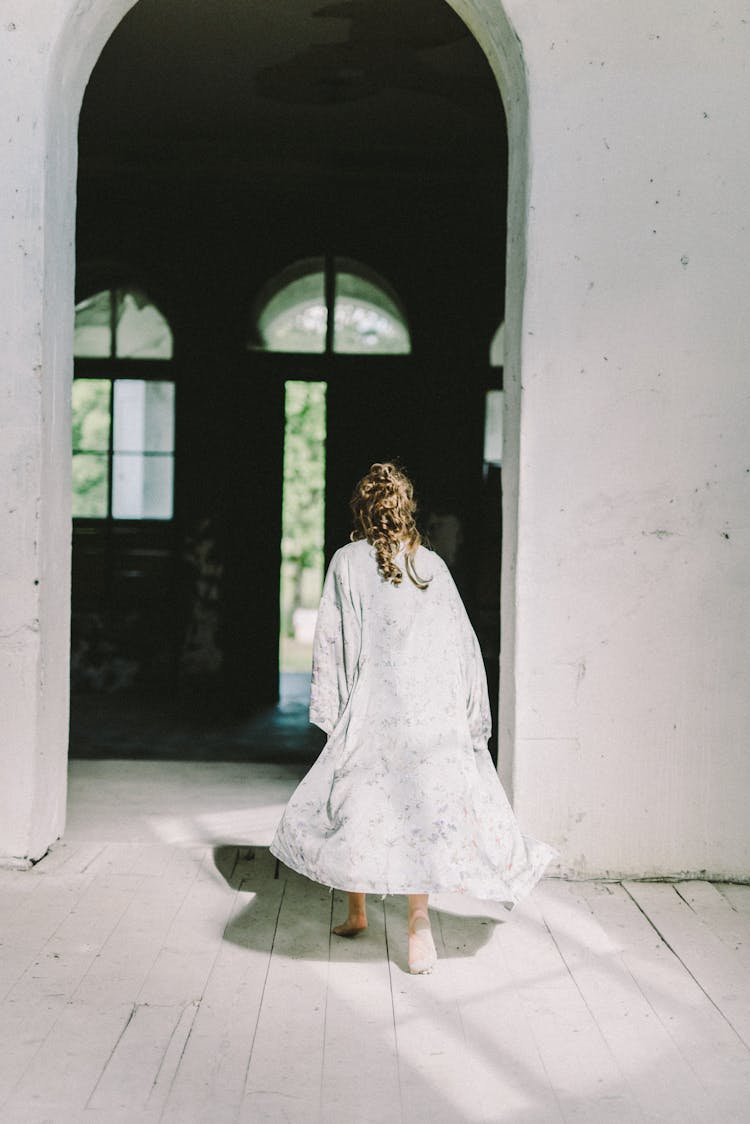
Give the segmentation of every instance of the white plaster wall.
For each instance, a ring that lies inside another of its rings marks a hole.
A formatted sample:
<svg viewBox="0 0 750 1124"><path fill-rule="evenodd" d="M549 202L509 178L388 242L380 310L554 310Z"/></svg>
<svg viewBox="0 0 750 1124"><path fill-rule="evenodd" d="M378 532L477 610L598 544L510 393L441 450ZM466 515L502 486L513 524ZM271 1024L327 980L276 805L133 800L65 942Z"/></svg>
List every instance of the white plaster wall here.
<svg viewBox="0 0 750 1124"><path fill-rule="evenodd" d="M52 746L40 734L48 688L41 625L43 613L42 561L45 542L43 524L50 509L41 501L44 466L44 422L53 406L44 378L43 301L45 240L42 223L45 187L45 97L44 64L50 43L40 22L23 18L20 4L2 7L0 34L2 45L2 91L0 113L3 158L0 168L1 213L0 220L0 500L0 711L2 715L0 767L0 824L2 854L17 861L43 852L50 833L58 834L64 819L64 745L67 710L64 694L56 699L60 722ZM64 548L58 562L58 580L66 587L67 555ZM65 477L68 465L60 464L60 472Z"/></svg>
<svg viewBox="0 0 750 1124"><path fill-rule="evenodd" d="M569 0L564 4L511 0L508 7L522 41L529 74L530 174L520 407L519 528L517 561L515 807L524 824L563 847L566 870L578 876L681 874L750 878L749 649L750 369L750 142L746 116L750 95L750 13L744 1L680 5L679 19L672 3Z"/></svg>
<svg viewBox="0 0 750 1124"><path fill-rule="evenodd" d="M67 772L70 548L70 395L73 307L76 153L77 118L83 88L104 41L129 4L40 0L33 5L21 0L1 0L0 5L0 134L4 151L0 169L0 543L0 862L23 866L40 857L64 829Z"/></svg>
<svg viewBox="0 0 750 1124"><path fill-rule="evenodd" d="M495 0L450 0L478 37L496 70L506 105L511 143L509 278L506 345L501 772L524 827L563 849L562 872L578 876L698 873L750 877L746 821L748 700L747 609L748 394L743 378L750 354L746 312L750 160L744 141L750 50L744 2L682 5L678 21L671 1L506 0L507 21ZM103 43L132 0L0 0L2 166L0 170L0 469L0 856L35 859L60 832L64 822L69 571L69 445L76 117L83 87Z"/></svg>

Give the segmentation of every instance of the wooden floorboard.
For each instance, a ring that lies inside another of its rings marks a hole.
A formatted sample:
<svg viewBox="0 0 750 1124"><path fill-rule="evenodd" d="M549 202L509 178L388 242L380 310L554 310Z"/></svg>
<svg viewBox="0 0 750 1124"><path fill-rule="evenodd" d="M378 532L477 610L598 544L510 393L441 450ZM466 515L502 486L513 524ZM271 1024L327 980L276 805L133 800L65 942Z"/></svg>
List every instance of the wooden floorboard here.
<svg viewBox="0 0 750 1124"><path fill-rule="evenodd" d="M675 889L697 916L731 951L733 960L746 971L750 971L750 914L734 907L729 899L714 885L706 881L693 880L675 883Z"/></svg>
<svg viewBox="0 0 750 1124"><path fill-rule="evenodd" d="M239 1122L308 1122L322 1118L321 1096L329 961L332 896L328 890L292 872L284 871L286 886L274 934L272 954L265 983L258 1022L247 1061L244 1092L238 1118Z"/></svg>
<svg viewBox="0 0 750 1124"><path fill-rule="evenodd" d="M524 1124L556 1124L564 1118L542 1059L532 1027L504 949L505 927L512 922L506 910L494 903L473 901L457 896L439 895L434 900L442 938L443 956L450 970L442 974L445 988L459 1008L466 1048L471 1067L472 1111L480 1121L520 1121Z"/></svg>
<svg viewBox="0 0 750 1124"><path fill-rule="evenodd" d="M430 975L410 975L407 966L407 917L404 899L386 899L393 999L403 1115L404 1120L423 1119L445 1124L457 1119L472 1122L484 1120L483 1109L476 1096L477 1087L472 1055L465 1033L461 1009L450 983L445 943L439 920L439 911L430 909L438 955L441 959L440 968Z"/></svg>
<svg viewBox="0 0 750 1124"><path fill-rule="evenodd" d="M747 1106L750 1093L750 1060L747 1049L721 1012L677 956L662 939L648 915L621 884L579 882L575 887L602 925L621 945L620 956L660 1021L700 1083L712 1106L711 1121L739 1123L747 1121Z"/></svg>
<svg viewBox="0 0 750 1124"><path fill-rule="evenodd" d="M510 972L523 1003L543 1062L564 1120L597 1124L622 1124L641 1120L642 1116L620 1065L562 956L533 895L516 906L508 924L502 927L502 947Z"/></svg>
<svg viewBox="0 0 750 1124"><path fill-rule="evenodd" d="M258 1124L615 1124L650 1121L666 1124L747 1124L750 1099L750 886L695 881L600 883L545 880L515 910L454 895L435 895L429 904L440 962L432 976L408 974L406 899L368 897L369 930L352 940L334 937L329 928L345 914L345 898L278 865L265 847L86 841L56 848L30 871L0 871L0 1120L15 1124Z"/></svg>
<svg viewBox="0 0 750 1124"><path fill-rule="evenodd" d="M244 1095L248 1063L252 1054L280 908L286 887L285 881L273 879L271 858L266 851L232 868L239 887L233 910L223 936L220 949L211 971L181 1059L168 1094L161 1119L167 1124L183 1124L194 1121L230 1121L236 1118Z"/></svg>
<svg viewBox="0 0 750 1124"><path fill-rule="evenodd" d="M69 999L15 1093L15 1105L33 1096L36 1103L49 1109L71 1097L87 1106L99 1096L100 1081L107 1088L107 1071L126 1028L137 1011L138 993L169 930L172 920L196 873L175 870L169 886L141 886L141 890Z"/></svg>
<svg viewBox="0 0 750 1124"><path fill-rule="evenodd" d="M722 883L711 883L714 887L729 903L734 910L746 917L750 916L750 884L728 883L720 882Z"/></svg>
<svg viewBox="0 0 750 1124"><path fill-rule="evenodd" d="M368 929L354 938L332 936L330 948L321 1095L325 1119L343 1124L356 1120L366 1124L389 1124L401 1116L399 1081L384 904L378 897L371 897L368 910ZM333 923L342 922L346 915L346 895L335 893L333 905Z"/></svg>
<svg viewBox="0 0 750 1124"><path fill-rule="evenodd" d="M689 905L674 884L647 882L624 882L623 886L649 918L651 923L737 1034L746 1047L750 1050L750 973L737 952L719 938L716 934Z"/></svg>
<svg viewBox="0 0 750 1124"><path fill-rule="evenodd" d="M584 897L578 893L576 884L557 881L539 887L536 903L570 975L617 1063L633 1101L644 1118L679 1124L701 1124L712 1117L713 1106L691 1068L677 1048L621 957L621 942L602 925L588 908Z"/></svg>
<svg viewBox="0 0 750 1124"><path fill-rule="evenodd" d="M107 846L100 845L61 847L48 857L57 857L55 864L42 874L43 862L27 871L11 873L3 870L0 882L0 1003L12 987L76 906L104 864Z"/></svg>
<svg viewBox="0 0 750 1124"><path fill-rule="evenodd" d="M83 894L8 992L0 1009L0 1103L8 1100L8 1113L14 1111L14 1092L19 1084L23 1089L25 1073L43 1053L48 1036L72 999L73 995L136 894L140 883L140 876L99 874L89 884Z"/></svg>

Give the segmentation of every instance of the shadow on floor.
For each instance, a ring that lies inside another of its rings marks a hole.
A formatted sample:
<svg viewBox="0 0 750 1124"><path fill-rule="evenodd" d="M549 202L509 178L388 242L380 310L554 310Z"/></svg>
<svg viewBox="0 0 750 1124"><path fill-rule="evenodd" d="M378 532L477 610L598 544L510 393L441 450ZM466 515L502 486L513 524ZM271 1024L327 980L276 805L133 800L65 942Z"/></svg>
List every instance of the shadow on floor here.
<svg viewBox="0 0 750 1124"><path fill-rule="evenodd" d="M247 718L217 713L199 700L179 699L141 693L78 693L71 697L70 752L71 758L295 763L312 764L325 743L325 735L309 723L309 674L291 673L282 676L280 702Z"/></svg>
<svg viewBox="0 0 750 1124"><path fill-rule="evenodd" d="M345 894L315 883L284 866L264 847L219 846L214 848L214 861L217 870L231 888L253 894L247 905L233 916L224 933L225 940L240 947L267 951L272 944L275 955L292 955L294 959L321 961L381 960L385 956L406 972L407 899L405 895L368 895L368 930L352 939L329 936L334 914L342 921L345 914ZM499 903L477 903L472 900L467 913L458 913L430 902L430 911L439 957L443 959L473 957L491 938L496 926L504 924L505 919L475 910L483 907L504 909ZM278 937L276 926L294 928ZM356 942L356 952L353 957L352 945Z"/></svg>

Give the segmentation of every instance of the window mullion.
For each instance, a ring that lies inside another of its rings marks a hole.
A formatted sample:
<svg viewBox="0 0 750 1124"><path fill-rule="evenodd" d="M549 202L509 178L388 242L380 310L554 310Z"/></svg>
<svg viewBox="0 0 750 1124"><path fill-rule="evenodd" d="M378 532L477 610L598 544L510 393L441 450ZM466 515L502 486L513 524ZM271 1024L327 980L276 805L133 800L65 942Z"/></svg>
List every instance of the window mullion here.
<svg viewBox="0 0 750 1124"><path fill-rule="evenodd" d="M107 517L111 524L112 518L113 485L114 465L114 432L115 424L114 409L115 411L114 379L110 379L110 421L108 455L108 486Z"/></svg>
<svg viewBox="0 0 750 1124"><path fill-rule="evenodd" d="M333 352L334 347L336 279L335 270L335 260L332 255L326 254L324 261L324 294L327 313L326 318L326 330L325 353L330 356Z"/></svg>
<svg viewBox="0 0 750 1124"><path fill-rule="evenodd" d="M110 289L110 359L116 359L116 339L117 317L117 293L115 289Z"/></svg>

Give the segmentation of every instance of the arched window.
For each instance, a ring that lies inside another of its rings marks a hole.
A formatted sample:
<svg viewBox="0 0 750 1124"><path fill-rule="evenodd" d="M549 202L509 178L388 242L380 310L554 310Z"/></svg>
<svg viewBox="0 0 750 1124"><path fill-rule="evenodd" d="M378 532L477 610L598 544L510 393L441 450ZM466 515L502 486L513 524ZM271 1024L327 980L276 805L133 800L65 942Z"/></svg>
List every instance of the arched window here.
<svg viewBox="0 0 750 1124"><path fill-rule="evenodd" d="M129 287L102 290L76 304L74 340L75 369L72 392L73 420L73 517L96 519L171 520L173 512L174 440L174 383L165 362L173 357L172 331L163 315L141 290Z"/></svg>
<svg viewBox="0 0 750 1124"><path fill-rule="evenodd" d="M140 289L130 287L103 290L78 303L75 311L74 356L78 358L124 358L166 360L172 358L173 348L172 333L164 316Z"/></svg>
<svg viewBox="0 0 750 1124"><path fill-rule="evenodd" d="M345 258L337 257L332 259L317 258L301 261L286 269L264 288L254 305L248 346L254 350L293 353L324 353L385 355L408 354L411 349L410 335L405 315L396 296L384 280L362 266Z"/></svg>

